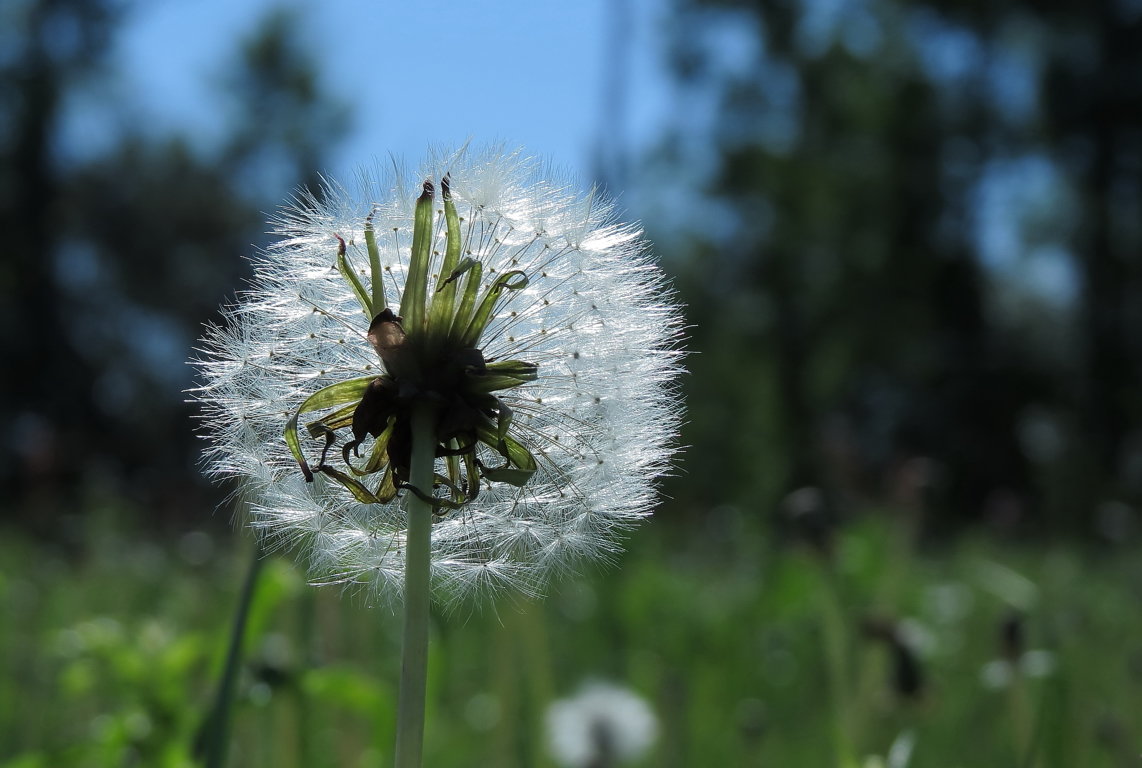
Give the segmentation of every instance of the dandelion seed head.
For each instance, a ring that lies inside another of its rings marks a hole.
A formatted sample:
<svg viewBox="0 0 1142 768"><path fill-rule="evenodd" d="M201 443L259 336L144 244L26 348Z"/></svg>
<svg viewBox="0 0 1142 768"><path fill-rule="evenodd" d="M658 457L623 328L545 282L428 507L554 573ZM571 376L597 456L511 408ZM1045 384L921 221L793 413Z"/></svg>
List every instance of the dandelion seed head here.
<svg viewBox="0 0 1142 768"><path fill-rule="evenodd" d="M616 219L612 205L596 192L584 193L531 157L494 148L432 153L416 175L394 168L361 174L353 191L327 179L321 196L301 194L273 222L278 241L254 259L254 279L217 326L208 328L195 362L201 381L192 394L201 405L209 475L240 480L252 527L269 543L299 551L316 584L363 584L383 598L398 597L403 578L405 516L399 498L367 504L346 489L376 484L380 472L355 481L349 470L365 462L370 446L389 438L388 457L400 490L399 440L380 436L384 421L346 447L348 423L325 410L298 416L314 394L350 381L400 381L374 334L403 325L379 326L341 266L369 293L375 273L394 318L416 270L412 258L418 201L430 193L425 178L445 188L457 220L446 216L441 197L432 196L428 305L451 283L458 295L478 273L480 295L502 286L473 352L457 352L457 367L505 370L519 362L519 382L494 393L499 410L482 409L483 418L500 413L509 443L482 436L467 473L442 456L436 460L438 476L453 478L452 487L439 483L434 495L462 501L440 511L432 527L432 586L438 600L460 600L510 589L539 594L548 578L615 555L619 536L652 512L655 480L669 469L682 410L676 385L681 369L679 309L639 230ZM447 228L458 220L461 266L450 275L442 274L453 239ZM301 445L295 452L282 437L293 417ZM309 479L299 468L298 451L316 468ZM311 417L331 428L305 434ZM318 435L335 432L325 454Z"/></svg>
<svg viewBox="0 0 1142 768"><path fill-rule="evenodd" d="M546 711L546 727L549 750L559 764L568 768L587 768L600 765L614 765L638 759L652 746L657 737L658 722L647 702L632 691L606 682L597 681L586 684L574 697L554 701Z"/></svg>

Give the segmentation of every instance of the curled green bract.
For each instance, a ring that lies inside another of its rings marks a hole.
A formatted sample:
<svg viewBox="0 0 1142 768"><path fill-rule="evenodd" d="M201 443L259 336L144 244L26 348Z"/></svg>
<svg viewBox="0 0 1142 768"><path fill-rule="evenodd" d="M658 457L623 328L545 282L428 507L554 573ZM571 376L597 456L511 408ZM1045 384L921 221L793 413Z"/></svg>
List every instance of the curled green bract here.
<svg viewBox="0 0 1142 768"><path fill-rule="evenodd" d="M308 396L287 423L283 437L308 482L319 472L345 488L358 502L376 504L391 502L403 488L431 502L438 511L457 508L477 498L482 483L500 482L522 488L537 471L536 459L512 434L513 412L496 394L537 380L538 365L522 360L486 361L480 342L505 292L526 289L529 277L521 270L506 271L484 284L482 263L462 256L461 225L445 176L442 182L445 247L443 255L432 252L434 185L426 180L416 204L413 235L406 280L397 315L386 303L371 216L365 223L365 239L370 258L370 286L365 286L348 259L345 242L339 235L335 265L370 320L367 336L386 373L334 383ZM434 415L435 456L443 461L444 473L435 473L433 488L414 488L410 484L412 410L427 403ZM305 426L310 439L323 442L317 462L307 459L298 426L303 414L326 412ZM332 453L336 464L330 463L330 450L342 439L340 450ZM434 265L438 276L431 286Z"/></svg>

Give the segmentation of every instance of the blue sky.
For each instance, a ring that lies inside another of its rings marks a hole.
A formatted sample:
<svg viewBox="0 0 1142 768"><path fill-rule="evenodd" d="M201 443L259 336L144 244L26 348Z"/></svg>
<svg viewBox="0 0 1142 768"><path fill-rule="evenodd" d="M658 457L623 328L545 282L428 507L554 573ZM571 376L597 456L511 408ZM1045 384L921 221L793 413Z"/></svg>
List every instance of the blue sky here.
<svg viewBox="0 0 1142 768"><path fill-rule="evenodd" d="M502 140L523 146L585 176L590 174L593 147L600 130L605 48L608 33L608 0L581 0L571 3L481 0L452 3L394 2L390 0L325 0L319 4L285 3L299 9L305 21L306 44L321 60L328 89L354 106L355 128L326 171L342 176L389 153L416 160L430 143ZM157 127L186 128L206 138L220 121L214 119L216 87L241 38L247 36L278 0L203 0L193 3L153 0L135 4L119 39L115 66L127 81L121 86L143 120ZM628 58L627 144L640 148L651 144L670 105L670 88L659 31L669 0L631 0Z"/></svg>
<svg viewBox="0 0 1142 768"><path fill-rule="evenodd" d="M354 125L346 141L338 145L324 171L340 179L391 154L416 162L430 145L504 141L545 157L589 180L592 176L594 149L602 130L614 123L602 113L615 0L581 0L569 3L517 0L468 0L463 3L431 3L384 0L324 0L319 4L290 0L198 0L148 0L133 5L119 34L112 62L118 76L107 80L114 92L94 93L93 110L74 110L63 140L71 152L96 147L127 122L198 136L205 142L227 126L219 87L240 43L273 8L283 5L297 9L304 21L305 44L319 61L328 92L353 106ZM667 126L697 125L700 143L708 139L702 116L714 112L713 101L675 92L667 67L666 28L673 0L625 0L631 12L623 53L628 82L621 142L633 159L652 148ZM1071 300L1075 283L1069 254L1056 247L1031 249L1031 261L1017 258L1025 253L1018 209L1056 204L1027 193L1043 187L1043 161L1028 160L989 167L979 185L976 232L983 261L995 271L1023 274L1040 294ZM654 193L639 195L637 174L611 188L629 214L656 222L661 231L687 218L678 212L697 210L691 188L677 179L658 179ZM929 75L939 82L983 61L968 39L945 23L919 16L914 32L923 37ZM1004 92L1003 105L1033 103L1033 61L1014 60L998 62L988 81ZM752 47L732 45L753 28L736 28L728 16L717 48L737 66L757 66Z"/></svg>

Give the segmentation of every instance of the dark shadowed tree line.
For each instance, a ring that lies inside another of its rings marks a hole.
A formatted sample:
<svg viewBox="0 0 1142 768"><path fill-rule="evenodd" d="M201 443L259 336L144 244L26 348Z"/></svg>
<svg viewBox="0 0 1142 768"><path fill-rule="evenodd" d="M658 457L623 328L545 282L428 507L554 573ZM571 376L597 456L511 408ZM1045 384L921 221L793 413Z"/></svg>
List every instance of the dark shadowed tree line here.
<svg viewBox="0 0 1142 768"><path fill-rule="evenodd" d="M855 509L885 506L922 513L929 522L987 521L1019 529L1127 533L1142 492L1142 417L1138 386L1142 361L1142 263L1142 7L1125 2L977 2L676 0L666 23L681 109L648 169L671 180L650 203L671 226L654 233L689 307L688 450L663 517L678 521L728 503L748 512L844 515ZM235 53L223 82L222 138L205 145L188 134L149 132L125 103L100 112L113 139L75 153L60 140L78 94L100 93L115 77L108 58L131 5L110 0L8 0L0 13L0 221L7 245L0 280L5 377L0 465L8 515L41 530L60 530L59 517L121 498L157 519L202 514L220 495L198 478L185 360L200 329L248 269L240 256L264 241L264 214L297 184L311 185L347 123L347 112L321 92L317 68L298 39L296 17L276 13ZM602 107L619 113L627 82L616 78ZM624 171L603 151L613 183ZM613 24L620 41L629 18Z"/></svg>
<svg viewBox="0 0 1142 768"><path fill-rule="evenodd" d="M203 324L215 317L220 301L235 291L248 267L242 256L264 240L264 211L273 209L286 190L315 181L325 157L347 125L347 111L320 91L317 72L299 40L296 18L286 13L271 14L234 54L220 92L223 138L206 146L190 133L156 133L137 118L138 104L114 103L88 118L103 122L112 140L93 149L62 146L62 134L79 95L103 99L116 92L109 54L130 6L110 0L12 0L3 7L4 54L0 64L0 225L8 240L0 280L5 379L1 418L6 426L0 466L9 515L35 529L60 532L59 518L106 503L135 505L141 516L158 522L183 513L202 517L220 495L200 480L196 467L198 451L183 390L192 383L186 360Z"/></svg>
<svg viewBox="0 0 1142 768"><path fill-rule="evenodd" d="M833 516L871 505L910 509L946 522L987 520L1007 528L1128 532L1142 487L1140 381L1142 315L1137 308L1142 265L1142 6L1119 3L1024 3L849 1L829 5L791 1L678 0L672 56L686 113L710 114L709 120L682 120L660 153L659 164L674 168L706 167L701 176L708 202L673 261L692 314L694 356L689 384L688 478L674 485L680 509L704 509L727 500L749 510L777 510L796 489L819 488L820 513ZM729 500L693 479L735 477Z"/></svg>

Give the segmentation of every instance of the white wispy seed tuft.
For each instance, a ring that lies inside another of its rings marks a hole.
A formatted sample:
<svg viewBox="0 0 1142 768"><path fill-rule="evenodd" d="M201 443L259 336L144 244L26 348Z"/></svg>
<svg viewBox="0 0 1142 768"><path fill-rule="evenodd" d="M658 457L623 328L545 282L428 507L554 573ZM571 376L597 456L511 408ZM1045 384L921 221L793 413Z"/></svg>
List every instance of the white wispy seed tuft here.
<svg viewBox="0 0 1142 768"><path fill-rule="evenodd" d="M209 475L240 479L252 526L271 543L294 547L305 556L314 583L366 583L382 598L398 598L403 580L405 518L399 499L364 503L334 473L350 476L341 451L351 436L339 431L324 456L325 439L305 424L324 415L326 426L336 426L332 411L303 406L317 391L343 382L373 377L399 378L369 339L371 308L337 267L342 240L345 262L368 294L372 276L365 232L368 223L375 234L386 303L396 314L409 279L416 204L426 178L449 191L460 223L461 257L481 264L480 293L511 272L523 274L494 301L494 311L476 345L491 370L497 361L525 361L528 381L496 391L500 429L534 458L534 470L522 471L485 440L475 447L469 474L452 469L452 486L439 482L429 495L454 502L439 508L431 531L433 591L438 600L456 600L509 587L536 594L550 577L616 553L622 533L652 512L656 478L668 471L681 414L679 393L681 316L670 289L637 228L615 221L612 206L596 193L582 194L533 158L492 148L432 154L416 176L390 171L362 175L356 194L330 181L319 198L303 195L274 222L279 241L256 258L253 283L225 313L224 324L208 329L195 361L201 380L192 395L202 406ZM448 225L440 197L433 197L429 299L441 294ZM306 476L283 436L301 408L300 453L314 471ZM468 260L451 276L459 291L476 270ZM402 495L400 461L392 458L389 478ZM352 460L362 465L372 443L366 434ZM448 458L436 459L438 476L448 478ZM381 473L358 478L370 491Z"/></svg>
<svg viewBox="0 0 1142 768"><path fill-rule="evenodd" d="M656 741L658 733L658 721L647 702L629 689L602 681L585 684L575 696L553 702L546 711L546 728L549 751L559 764L568 768L591 768L616 765L641 758Z"/></svg>

